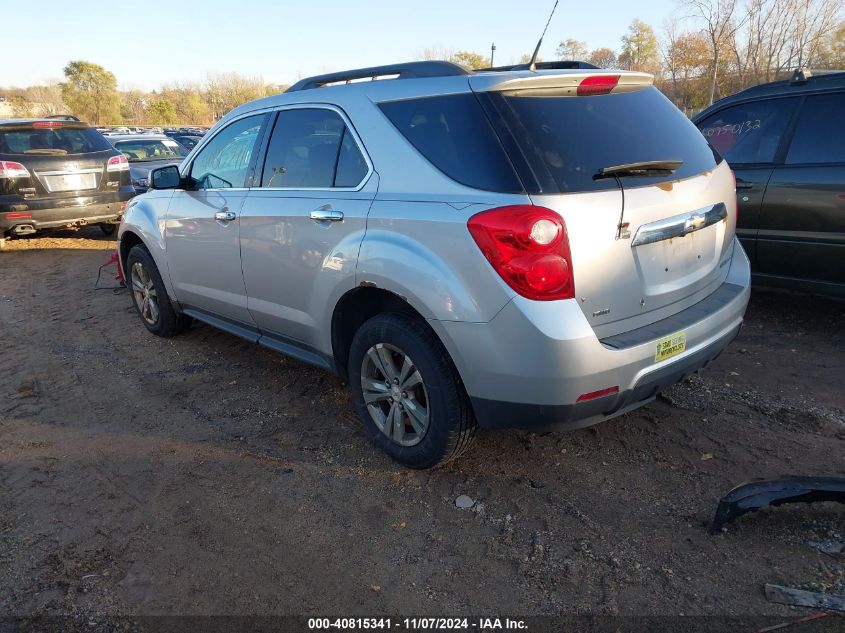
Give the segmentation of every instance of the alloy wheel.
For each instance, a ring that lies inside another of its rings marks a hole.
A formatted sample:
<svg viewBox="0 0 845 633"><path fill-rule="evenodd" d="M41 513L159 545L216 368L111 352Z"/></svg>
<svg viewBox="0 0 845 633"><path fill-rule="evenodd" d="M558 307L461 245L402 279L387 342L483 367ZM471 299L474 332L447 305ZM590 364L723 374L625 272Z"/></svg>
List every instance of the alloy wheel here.
<svg viewBox="0 0 845 633"><path fill-rule="evenodd" d="M159 307L157 301L157 295L152 278L149 272L139 260L132 265L131 274L132 291L135 299L135 302L142 317L149 325L155 325L159 318Z"/></svg>
<svg viewBox="0 0 845 633"><path fill-rule="evenodd" d="M371 347L364 356L361 368L361 383L364 401L373 421L382 433L395 443L404 446L413 446L422 441L429 427L430 416L428 394L420 373L410 357L397 347L384 343L380 343Z"/></svg>

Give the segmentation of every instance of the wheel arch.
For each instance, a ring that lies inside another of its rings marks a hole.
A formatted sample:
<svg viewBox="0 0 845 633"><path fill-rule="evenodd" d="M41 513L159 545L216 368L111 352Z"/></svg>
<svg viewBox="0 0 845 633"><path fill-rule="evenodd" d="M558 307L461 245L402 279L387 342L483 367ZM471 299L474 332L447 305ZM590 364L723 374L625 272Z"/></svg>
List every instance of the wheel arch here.
<svg viewBox="0 0 845 633"><path fill-rule="evenodd" d="M353 337L362 324L376 315L386 313L396 313L408 315L424 323L429 324L419 310L412 306L406 297L382 288L367 286L359 286L345 293L336 303L331 320L331 341L335 370L345 383L348 378L347 368L349 352Z"/></svg>

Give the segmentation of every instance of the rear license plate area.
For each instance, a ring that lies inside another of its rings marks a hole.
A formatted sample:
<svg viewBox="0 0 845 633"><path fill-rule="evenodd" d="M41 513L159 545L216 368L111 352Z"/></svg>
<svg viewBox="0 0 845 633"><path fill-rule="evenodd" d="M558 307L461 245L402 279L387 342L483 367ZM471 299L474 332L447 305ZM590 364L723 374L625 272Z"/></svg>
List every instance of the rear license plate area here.
<svg viewBox="0 0 845 633"><path fill-rule="evenodd" d="M685 332L678 332L668 337L657 341L654 358L654 362L657 363L682 353L686 348L686 336Z"/></svg>

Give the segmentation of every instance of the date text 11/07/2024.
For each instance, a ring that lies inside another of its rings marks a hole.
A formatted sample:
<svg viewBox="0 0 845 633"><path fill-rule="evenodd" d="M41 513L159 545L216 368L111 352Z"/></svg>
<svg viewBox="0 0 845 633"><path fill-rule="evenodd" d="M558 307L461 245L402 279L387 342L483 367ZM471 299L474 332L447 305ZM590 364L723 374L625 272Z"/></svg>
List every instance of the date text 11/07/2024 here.
<svg viewBox="0 0 845 633"><path fill-rule="evenodd" d="M458 630L470 630L482 632L506 630L523 631L528 631L527 623L522 619L499 618L438 618L432 617L424 618L310 618L308 622L308 630L343 630L352 631L375 630L400 630L415 631L426 630L435 631Z"/></svg>

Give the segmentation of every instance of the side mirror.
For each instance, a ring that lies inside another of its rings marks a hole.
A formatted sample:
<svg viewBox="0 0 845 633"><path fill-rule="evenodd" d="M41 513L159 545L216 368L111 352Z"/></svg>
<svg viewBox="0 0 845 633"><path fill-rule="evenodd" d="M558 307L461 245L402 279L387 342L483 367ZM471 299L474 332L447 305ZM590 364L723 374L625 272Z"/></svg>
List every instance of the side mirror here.
<svg viewBox="0 0 845 633"><path fill-rule="evenodd" d="M178 166L174 165L169 165L151 170L149 177L149 187L156 190L165 189L172 189L179 188L181 183L181 177Z"/></svg>

